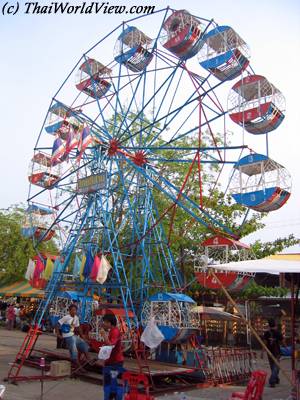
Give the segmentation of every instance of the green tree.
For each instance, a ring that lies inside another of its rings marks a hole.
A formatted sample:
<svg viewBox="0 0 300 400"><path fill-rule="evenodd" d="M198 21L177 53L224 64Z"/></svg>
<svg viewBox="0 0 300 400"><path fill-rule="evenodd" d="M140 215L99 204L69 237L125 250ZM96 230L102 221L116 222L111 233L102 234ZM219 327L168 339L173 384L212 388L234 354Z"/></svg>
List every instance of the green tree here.
<svg viewBox="0 0 300 400"><path fill-rule="evenodd" d="M32 239L22 236L21 230L25 217L25 209L23 205L14 205L7 209L0 209L0 216L0 278L1 284L18 280L24 278L29 258L33 257L37 253L33 245ZM48 242L42 242L38 247L38 249L41 253L46 252L57 255L58 249L53 239Z"/></svg>
<svg viewBox="0 0 300 400"><path fill-rule="evenodd" d="M167 236L171 249L187 283L193 279L193 264L187 254L199 252L199 246L208 236L215 233L214 229L210 229L193 219L184 209L177 205L161 191L153 186L153 193L159 216L165 215L161 221ZM216 163L206 164L201 164L202 206L207 213L229 229L240 238L244 237L264 227L262 220L265 214L251 212L244 221L248 209L234 202L229 193L225 193L218 179L218 175L222 167ZM165 177L174 185L180 189L185 181L183 193L200 206L200 195L199 174L197 162L190 168L192 162L172 162L152 161L158 171L160 176ZM167 142L162 139L163 135L159 134L160 126L156 124L153 129L145 128L152 125L145 115L135 120L136 114L130 113L127 119L135 121L127 135L133 135L137 147L141 130L142 131L143 145L153 146L152 141L155 135L155 147L168 147ZM154 154L158 159L171 160L182 159L191 160L199 143L199 138L195 134L194 137L185 137L176 141L177 150L162 150ZM273 242L263 243L259 241L255 242L252 249L255 254L256 258L261 258L279 251L297 242L293 235L286 238L280 238ZM202 132L201 147L220 145L224 145L222 135L216 134L213 142L210 132ZM188 203L182 195L179 199L182 204L189 207ZM123 139L122 146L131 145L130 139ZM205 153L201 153L201 159L209 160L209 156ZM203 214L199 213L209 225L211 221ZM157 177L157 182L164 188L164 182ZM129 233L124 233L124 242L128 241ZM190 289L199 289L199 285L195 284ZM117 115L117 126L122 118ZM113 129L113 118L110 125ZM116 194L121 197L121 192ZM188 150L178 150L180 148Z"/></svg>

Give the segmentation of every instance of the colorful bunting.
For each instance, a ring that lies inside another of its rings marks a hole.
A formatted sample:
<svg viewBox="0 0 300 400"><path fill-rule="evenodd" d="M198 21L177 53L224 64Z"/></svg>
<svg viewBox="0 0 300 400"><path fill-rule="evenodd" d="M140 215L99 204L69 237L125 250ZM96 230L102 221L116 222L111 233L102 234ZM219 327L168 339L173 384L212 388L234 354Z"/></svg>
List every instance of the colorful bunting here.
<svg viewBox="0 0 300 400"><path fill-rule="evenodd" d="M79 276L80 275L81 263L81 262L80 258L76 255L73 267L73 271L72 273L74 278Z"/></svg>
<svg viewBox="0 0 300 400"><path fill-rule="evenodd" d="M80 277L80 281L83 281L84 279L84 277L83 273L86 260L86 256L84 254L81 261L81 263L79 277Z"/></svg>
<svg viewBox="0 0 300 400"><path fill-rule="evenodd" d="M93 138L90 132L90 128L88 126L84 126L83 130L82 130L79 144L78 149L79 147L79 154L77 157L77 161L81 161L80 160L84 152L89 145L93 142Z"/></svg>
<svg viewBox="0 0 300 400"><path fill-rule="evenodd" d="M65 156L66 156L74 149L78 146L79 142L78 138L78 134L76 133L72 127L71 126L67 136L66 143Z"/></svg>
<svg viewBox="0 0 300 400"><path fill-rule="evenodd" d="M90 276L94 260L90 251L89 250L86 257L86 261L84 266L83 275L86 278Z"/></svg>
<svg viewBox="0 0 300 400"><path fill-rule="evenodd" d="M104 255L102 255L101 260L101 265L98 271L97 277L96 280L98 283L103 284L107 279L108 274L109 272L112 267Z"/></svg>
<svg viewBox="0 0 300 400"><path fill-rule="evenodd" d="M53 165L55 165L61 162L65 152L65 145L61 138L57 137L59 138L56 138L53 144L52 150L51 163Z"/></svg>
<svg viewBox="0 0 300 400"><path fill-rule="evenodd" d="M49 280L51 277L53 273L54 268L54 264L50 258L47 258L46 266L43 274L43 278L46 280Z"/></svg>
<svg viewBox="0 0 300 400"><path fill-rule="evenodd" d="M101 266L101 259L100 259L97 254L94 259L94 261L90 275L90 278L95 281L97 277L99 269Z"/></svg>
<svg viewBox="0 0 300 400"><path fill-rule="evenodd" d="M29 281L34 278L33 277L33 276L35 268L35 264L33 260L31 259L30 258L28 264L27 269L25 275L25 279Z"/></svg>

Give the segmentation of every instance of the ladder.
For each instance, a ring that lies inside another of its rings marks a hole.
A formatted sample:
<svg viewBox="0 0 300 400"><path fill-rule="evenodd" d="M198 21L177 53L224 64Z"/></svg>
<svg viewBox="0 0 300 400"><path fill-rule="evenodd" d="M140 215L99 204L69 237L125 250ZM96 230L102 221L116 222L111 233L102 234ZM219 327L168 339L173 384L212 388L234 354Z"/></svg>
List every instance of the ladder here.
<svg viewBox="0 0 300 400"><path fill-rule="evenodd" d="M133 347L137 362L138 363L139 373L143 374L148 375L150 381L153 388L154 388L154 383L152 378L151 371L147 358L145 350L145 345L141 342L140 337L140 330L138 327L136 333L137 336L134 338L132 338Z"/></svg>
<svg viewBox="0 0 300 400"><path fill-rule="evenodd" d="M34 328L31 327L24 339L24 340L17 354L15 359L10 368L6 379L9 382L15 382L19 376L19 373L22 367L34 348L36 342L39 336L42 332L36 324Z"/></svg>

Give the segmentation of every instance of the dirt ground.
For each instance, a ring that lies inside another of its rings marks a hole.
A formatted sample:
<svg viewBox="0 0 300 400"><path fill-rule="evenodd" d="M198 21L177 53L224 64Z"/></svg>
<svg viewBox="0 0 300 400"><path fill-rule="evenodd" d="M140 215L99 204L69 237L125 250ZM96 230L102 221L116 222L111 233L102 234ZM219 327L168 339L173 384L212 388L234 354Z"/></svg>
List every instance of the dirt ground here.
<svg viewBox="0 0 300 400"><path fill-rule="evenodd" d="M6 390L3 400L40 400L41 388L40 382L22 382L16 385L3 382L9 367L9 363L13 361L24 337L24 333L17 331L9 331L4 328L0 328L0 384L6 385ZM102 400L103 396L102 387L94 384L81 381L77 379L65 379L65 380L46 382L44 384L44 393L43 400ZM203 389L197 389L186 392L186 400L227 400L232 392L236 390L243 390L243 387L225 386L221 386ZM275 388L270 388L266 386L263 398L263 400L287 400L290 393L290 384L281 375L281 383ZM56 342L54 336L42 335L38 341L37 347L43 348L54 349ZM179 400L183 397L181 393L175 393L157 397L163 400ZM24 366L22 370L22 375L36 375L40 373L37 369L32 369ZM268 371L268 366L266 358L265 360L258 360L257 369L264 369ZM285 370L290 371L290 360L286 359L281 362Z"/></svg>

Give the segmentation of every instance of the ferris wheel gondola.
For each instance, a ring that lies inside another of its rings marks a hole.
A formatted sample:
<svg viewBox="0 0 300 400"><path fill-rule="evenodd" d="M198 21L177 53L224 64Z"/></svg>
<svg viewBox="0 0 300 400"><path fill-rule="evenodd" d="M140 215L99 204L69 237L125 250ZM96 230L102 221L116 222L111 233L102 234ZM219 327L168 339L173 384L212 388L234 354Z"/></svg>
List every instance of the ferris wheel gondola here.
<svg viewBox="0 0 300 400"><path fill-rule="evenodd" d="M83 62L79 68L78 73L76 79L76 87L77 89L94 98L102 98L110 90L111 84L109 81L112 70L106 67L99 61L89 58Z"/></svg>
<svg viewBox="0 0 300 400"><path fill-rule="evenodd" d="M285 101L284 97L280 91L264 77L260 75L249 75L236 83L232 88L229 94L228 100L229 104L229 115L232 121L243 127L248 132L254 134L264 134L275 130L282 122L285 116L284 114L285 108Z"/></svg>
<svg viewBox="0 0 300 400"><path fill-rule="evenodd" d="M129 26L120 34L116 43L115 48L115 61L126 66L130 70L134 72L140 72L144 70L150 63L153 57L150 46L153 40L150 38L141 31L135 27Z"/></svg>
<svg viewBox="0 0 300 400"><path fill-rule="evenodd" d="M229 26L218 26L203 35L202 39L203 45L199 53L199 57L200 65L211 73L221 81L231 80L237 77L248 67L250 55L248 46L242 38Z"/></svg>
<svg viewBox="0 0 300 400"><path fill-rule="evenodd" d="M185 60L190 58L196 55L203 44L201 37L203 33L204 27L198 19L193 16L186 10L178 10L173 12L163 24L163 30L161 40L163 47L178 57Z"/></svg>
<svg viewBox="0 0 300 400"><path fill-rule="evenodd" d="M231 183L231 192L232 196L237 203L259 212L268 212L276 210L282 207L289 199L291 192L291 177L288 171L281 165L277 162L264 155L255 153L244 157L237 162L234 166L234 172Z"/></svg>
<svg viewBox="0 0 300 400"><path fill-rule="evenodd" d="M80 123L76 117L77 113L70 108L59 102L55 102L49 109L48 116L45 126L46 132L52 135L58 135L62 140L66 140L69 132L71 128L77 132L80 127Z"/></svg>
<svg viewBox="0 0 300 400"><path fill-rule="evenodd" d="M201 243L201 246L204 250L204 255L195 258L194 269L195 276L200 285L209 289L221 289L222 285L232 291L243 289L253 278L253 274L243 273L239 273L232 271L223 271L219 269L214 269L214 265L226 264L233 261L244 261L253 258L253 254L249 245L236 240L218 235L214 235ZM213 269L214 274L210 273Z"/></svg>
<svg viewBox="0 0 300 400"><path fill-rule="evenodd" d="M22 228L22 235L26 237L31 237L38 241L48 241L52 239L55 234L55 230L52 226L55 218L55 210L51 209L51 208L35 204L30 204L26 211L26 215L23 227Z"/></svg>
<svg viewBox="0 0 300 400"><path fill-rule="evenodd" d="M195 305L195 301L187 295L176 293L157 293L145 301L141 316L141 321L143 326L146 326L149 321L153 318L161 332L164 336L164 340L168 342L177 342L186 341L194 332L198 327L196 322L192 318L191 310Z"/></svg>
<svg viewBox="0 0 300 400"><path fill-rule="evenodd" d="M52 189L57 182L58 182L60 177L60 173L59 168L54 168L52 164L52 157L48 154L38 151L33 157L29 167L28 179L31 184L44 188L48 189Z"/></svg>

